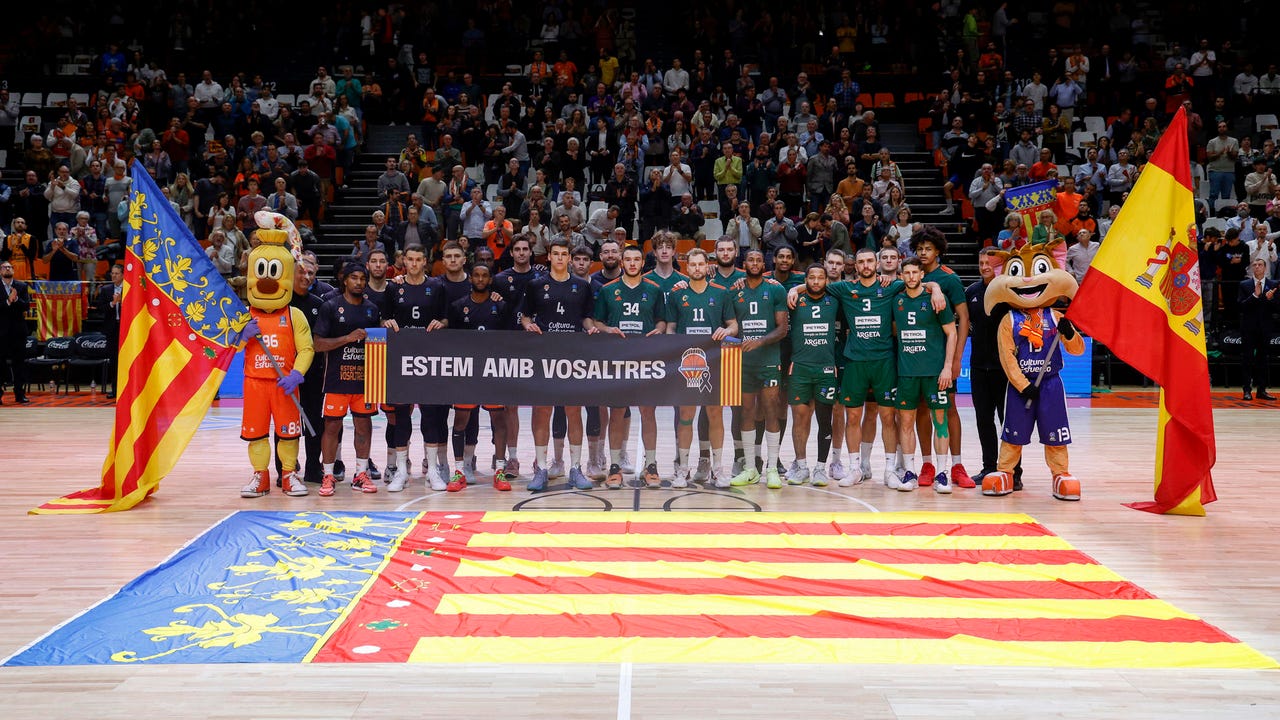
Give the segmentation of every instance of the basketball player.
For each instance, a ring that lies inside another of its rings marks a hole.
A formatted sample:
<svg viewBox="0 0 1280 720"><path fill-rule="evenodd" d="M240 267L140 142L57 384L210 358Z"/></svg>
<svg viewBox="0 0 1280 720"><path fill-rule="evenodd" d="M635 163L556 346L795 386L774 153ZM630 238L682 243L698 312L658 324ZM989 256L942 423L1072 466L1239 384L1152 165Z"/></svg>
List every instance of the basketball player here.
<svg viewBox="0 0 1280 720"><path fill-rule="evenodd" d="M793 418L792 439L796 458L787 474L787 483L798 486L810 481L816 487L824 487L829 483L826 469L830 442L819 446L818 463L811 473L807 461L807 446L812 417L816 414L820 437L831 437L832 410L836 399L839 382L837 371L837 322L841 310L839 301L827 292L827 273L823 266L815 263L808 267L803 291L796 299L790 322L792 351L789 373L789 397Z"/></svg>
<svg viewBox="0 0 1280 720"><path fill-rule="evenodd" d="M755 422L757 396L762 406L765 425L764 431L767 454L763 463L767 488L781 489L782 481L778 470L781 427L780 418L784 412L781 385L780 343L786 337L789 325L789 314L786 305L786 290L777 282L765 282L765 257L760 250L747 250L744 259L745 280L742 288L733 293L733 306L743 342L742 385L742 422L741 436L744 453L744 469L731 480L731 485L742 486L759 482L761 475L756 466Z"/></svg>

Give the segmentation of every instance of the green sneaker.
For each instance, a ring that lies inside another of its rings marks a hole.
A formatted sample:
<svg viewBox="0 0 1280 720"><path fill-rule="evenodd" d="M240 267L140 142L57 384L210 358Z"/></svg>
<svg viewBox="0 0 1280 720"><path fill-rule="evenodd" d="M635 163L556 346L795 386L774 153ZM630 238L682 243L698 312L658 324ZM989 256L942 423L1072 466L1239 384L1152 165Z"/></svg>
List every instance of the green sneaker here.
<svg viewBox="0 0 1280 720"><path fill-rule="evenodd" d="M783 485L781 477L776 468L777 467L771 467L765 472L766 484L769 489L780 489Z"/></svg>
<svg viewBox="0 0 1280 720"><path fill-rule="evenodd" d="M753 467L746 468L740 473L731 479L730 485L734 487L755 484L760 481L760 473Z"/></svg>

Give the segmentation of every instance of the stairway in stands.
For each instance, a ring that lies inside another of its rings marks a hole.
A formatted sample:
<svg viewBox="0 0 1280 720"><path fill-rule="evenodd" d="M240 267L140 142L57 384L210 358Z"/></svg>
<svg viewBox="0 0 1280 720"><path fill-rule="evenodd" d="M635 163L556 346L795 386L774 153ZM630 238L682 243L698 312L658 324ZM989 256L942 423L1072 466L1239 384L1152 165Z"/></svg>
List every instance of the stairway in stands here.
<svg viewBox="0 0 1280 720"><path fill-rule="evenodd" d="M326 209L325 220L320 226L319 241L310 248L316 252L319 262L319 277L330 281L334 272L335 262L351 252L355 240L363 237L364 228L371 223L372 213L382 204L377 195L377 178L385 169L385 158L397 155L404 146L406 137L413 129L402 126L396 127L379 126L369 128L365 152L357 152L347 183L347 190L336 190L334 199Z"/></svg>
<svg viewBox="0 0 1280 720"><path fill-rule="evenodd" d="M890 149L903 174L908 202L915 221L933 225L943 231L947 238L949 248L943 262L958 274L966 285L978 278L977 263L978 244L964 232L965 223L960 214L960 205L956 202L956 215L942 215L946 205L942 189L944 179L940 170L933 165L931 152L925 150L915 125L902 123L882 123L880 127L881 142Z"/></svg>

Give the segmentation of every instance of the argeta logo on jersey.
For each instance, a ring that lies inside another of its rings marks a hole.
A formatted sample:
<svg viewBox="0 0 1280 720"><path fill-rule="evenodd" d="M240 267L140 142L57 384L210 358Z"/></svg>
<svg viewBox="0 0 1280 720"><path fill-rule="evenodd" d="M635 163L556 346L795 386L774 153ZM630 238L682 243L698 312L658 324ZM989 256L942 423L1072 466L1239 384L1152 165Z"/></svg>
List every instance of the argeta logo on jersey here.
<svg viewBox="0 0 1280 720"><path fill-rule="evenodd" d="M712 392L711 373L710 366L704 351L698 348L689 348L683 352L678 370L685 379L688 388L692 389L696 388L708 393Z"/></svg>

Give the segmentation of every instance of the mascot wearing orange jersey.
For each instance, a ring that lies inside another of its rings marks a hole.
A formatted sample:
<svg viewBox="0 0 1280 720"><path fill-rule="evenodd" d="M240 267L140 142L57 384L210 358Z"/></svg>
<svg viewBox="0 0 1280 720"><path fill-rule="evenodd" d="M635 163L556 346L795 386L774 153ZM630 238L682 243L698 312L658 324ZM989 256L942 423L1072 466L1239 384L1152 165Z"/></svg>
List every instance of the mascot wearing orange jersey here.
<svg viewBox="0 0 1280 720"><path fill-rule="evenodd" d="M249 443L249 455L254 471L250 482L241 489L241 496L248 498L266 496L270 490L271 444L268 437L274 430L282 470L281 487L287 496L304 496L309 493L298 471L298 440L302 428L300 406L294 396L314 358L314 349L309 325L301 309L290 307L294 283L295 253L301 252L297 232L284 216L262 210L254 216L259 228L254 234L261 243L250 252L247 265L247 293L251 319L239 337L246 343L244 361L244 403L241 437Z"/></svg>
<svg viewBox="0 0 1280 720"><path fill-rule="evenodd" d="M1064 387L1059 376L1064 362L1058 346L1076 356L1084 351L1084 341L1067 318L1051 307L1060 298L1073 298L1079 285L1065 267L1066 247L1061 237L1044 243L1026 245L1014 251L1000 251L993 254L996 276L985 290L984 301L988 315L1000 302L1008 305L1011 311L1001 320L997 333L999 359L1009 382L1005 400L1004 425L996 472L983 477L983 495L1004 496L1016 490L1012 476L1035 427L1053 477L1052 494L1059 500L1080 500L1080 482L1069 474L1067 446L1070 442Z"/></svg>

